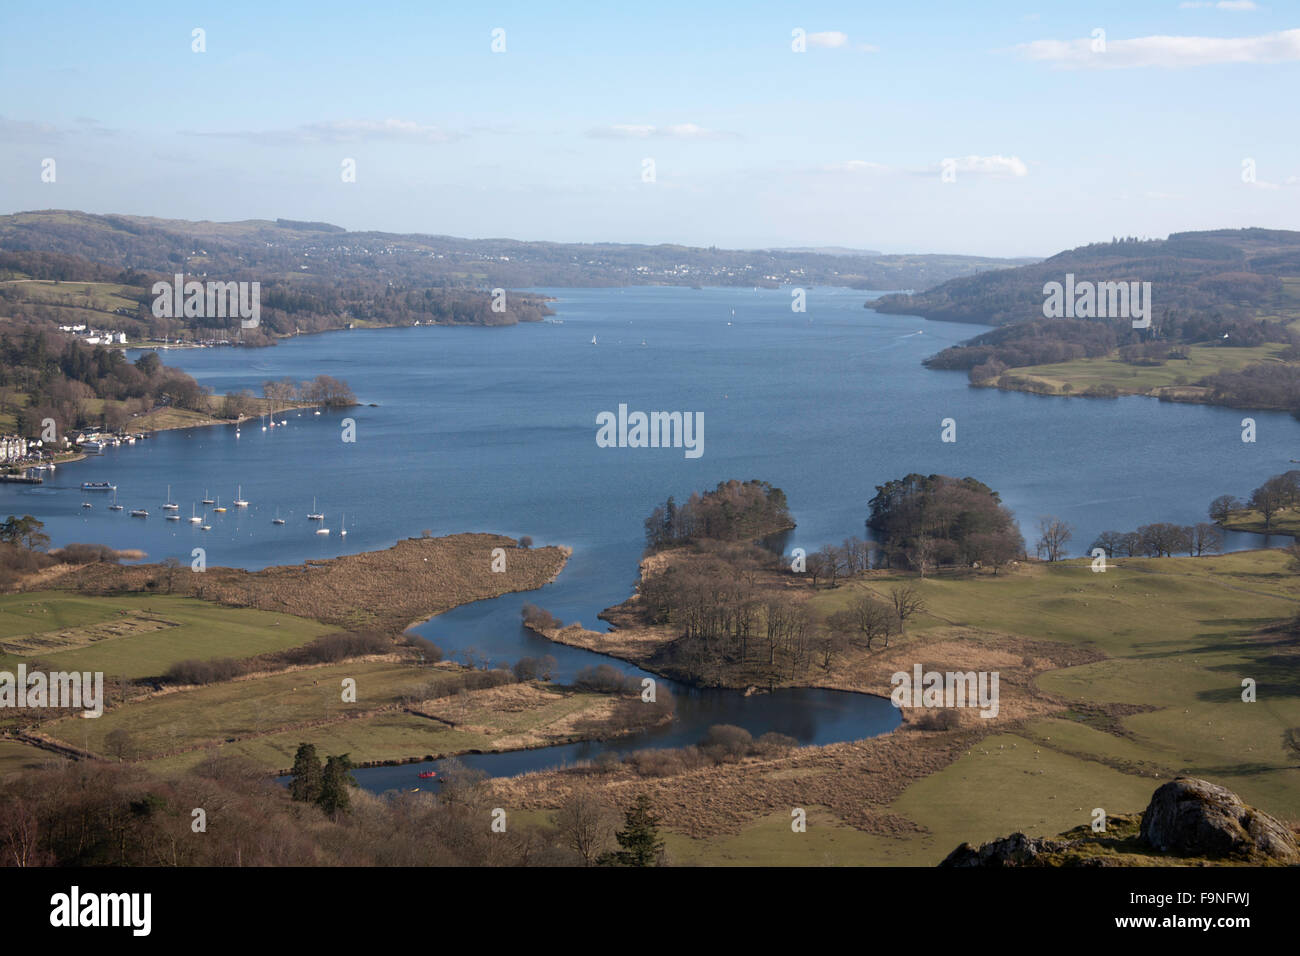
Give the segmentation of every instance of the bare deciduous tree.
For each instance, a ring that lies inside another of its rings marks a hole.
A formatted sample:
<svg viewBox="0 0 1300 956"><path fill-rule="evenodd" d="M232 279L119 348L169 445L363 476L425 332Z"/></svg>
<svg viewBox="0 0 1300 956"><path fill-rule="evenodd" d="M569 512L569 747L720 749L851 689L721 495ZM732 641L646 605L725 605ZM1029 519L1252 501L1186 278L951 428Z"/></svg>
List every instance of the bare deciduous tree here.
<svg viewBox="0 0 1300 956"><path fill-rule="evenodd" d="M556 827L563 843L581 857L584 866L592 866L601 855L609 849L617 828L617 817L610 807L604 803L593 789L586 787L576 787L564 800L560 807L551 817L552 825Z"/></svg>
<svg viewBox="0 0 1300 956"><path fill-rule="evenodd" d="M132 738L129 732L122 728L116 728L108 733L105 737L105 746L108 752L117 758L119 762L124 760L132 748Z"/></svg>
<svg viewBox="0 0 1300 956"><path fill-rule="evenodd" d="M905 584L892 587L890 594L892 604L899 623L899 633L904 635L906 620L913 616L926 610L926 605L915 585L909 584ZM886 646L888 646L888 634L886 634Z"/></svg>
<svg viewBox="0 0 1300 956"><path fill-rule="evenodd" d="M1041 558L1045 555L1049 562L1061 560L1065 557L1065 545L1072 539L1073 527L1066 522L1054 516L1044 516L1039 518L1039 528L1040 536L1037 546L1037 554Z"/></svg>
<svg viewBox="0 0 1300 956"><path fill-rule="evenodd" d="M1213 500L1209 507L1209 517L1216 523L1222 524L1230 515L1233 511L1242 509L1246 504L1233 495L1222 495Z"/></svg>

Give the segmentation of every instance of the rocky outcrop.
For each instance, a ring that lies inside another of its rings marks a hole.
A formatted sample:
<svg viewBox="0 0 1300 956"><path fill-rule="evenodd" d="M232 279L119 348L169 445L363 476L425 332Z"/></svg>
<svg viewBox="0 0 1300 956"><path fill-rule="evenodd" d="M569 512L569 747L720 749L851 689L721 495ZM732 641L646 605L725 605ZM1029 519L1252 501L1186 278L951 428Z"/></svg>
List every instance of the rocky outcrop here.
<svg viewBox="0 0 1300 956"><path fill-rule="evenodd" d="M1110 815L1105 829L1095 833L1087 823L1055 838L1031 837L1019 832L977 847L965 842L939 864L944 867L1017 867L1167 865L1182 858L1190 864L1247 865L1300 865L1296 835L1283 823L1264 812L1244 804L1236 794L1223 787L1201 779L1180 777L1157 788L1144 812Z"/></svg>
<svg viewBox="0 0 1300 956"><path fill-rule="evenodd" d="M1072 844L1067 842L1036 837L1032 838L1018 832L1007 837L996 840L976 848L969 843L964 843L953 851L940 863L941 867L1005 867L1050 865L1046 857L1068 850Z"/></svg>
<svg viewBox="0 0 1300 956"><path fill-rule="evenodd" d="M1268 814L1244 804L1237 795L1223 787L1201 779L1180 777L1158 788L1143 815L1140 834L1143 842L1158 851L1197 856L1263 858L1289 863L1300 863L1300 856L1295 837L1286 826Z"/></svg>

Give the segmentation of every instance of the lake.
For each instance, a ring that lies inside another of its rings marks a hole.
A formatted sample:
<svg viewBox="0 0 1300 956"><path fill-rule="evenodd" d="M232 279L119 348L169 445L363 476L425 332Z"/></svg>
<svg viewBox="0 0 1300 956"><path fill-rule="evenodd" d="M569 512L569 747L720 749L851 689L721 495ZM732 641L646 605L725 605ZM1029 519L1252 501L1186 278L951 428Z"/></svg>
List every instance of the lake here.
<svg viewBox="0 0 1300 956"><path fill-rule="evenodd" d="M986 328L875 313L862 307L872 293L832 288L808 290L807 313L793 313L788 290L641 288L546 290L561 321L492 329L427 327L347 331L295 338L272 348L171 351L163 356L218 392L327 374L347 380L364 405L341 412L285 412L286 427L262 431L259 423L175 431L65 467L43 486L0 485L0 513L35 514L57 544L83 540L145 550L153 562L205 547L209 564L254 568L389 547L397 538L468 531L496 532L575 549L566 570L547 588L456 609L418 628L450 653L472 648L499 661L552 652L564 678L601 657L552 645L519 627L518 608L530 601L598 630L597 612L628 597L636 581L645 516L671 493L679 500L728 479L760 478L784 489L798 526L788 544L809 550L863 533L868 504L876 485L912 472L975 476L996 490L1017 516L1032 550L1038 515L1057 514L1076 528L1069 552L1082 555L1098 532L1159 521L1195 523L1220 493L1243 495L1300 456L1300 424L1289 415L1167 403L1136 397L1113 400L1063 399L969 387L964 373L927 371L920 360ZM889 702L860 695L807 691L750 697L678 688L679 720L635 745L693 743L710 723L725 722L788 733L809 744L856 738L889 730L899 721ZM690 459L682 448L601 448L596 443L596 416L624 404L631 410L704 413L703 455ZM513 772L590 754L593 744L476 758L494 772ZM251 507L209 515L210 531L162 520L168 485L184 519L207 493L227 504L241 490ZM144 520L107 510L107 496L82 494L80 481L118 484L119 503L152 511ZM314 499L334 534L319 537L306 519ZM1258 422L1258 443L1241 443L1241 419L1248 414ZM1229 547L1261 547L1259 536L1231 535ZM940 441L944 418L956 420L956 443ZM355 420L356 443L341 441L348 418ZM382 768L384 773L414 778L409 768Z"/></svg>

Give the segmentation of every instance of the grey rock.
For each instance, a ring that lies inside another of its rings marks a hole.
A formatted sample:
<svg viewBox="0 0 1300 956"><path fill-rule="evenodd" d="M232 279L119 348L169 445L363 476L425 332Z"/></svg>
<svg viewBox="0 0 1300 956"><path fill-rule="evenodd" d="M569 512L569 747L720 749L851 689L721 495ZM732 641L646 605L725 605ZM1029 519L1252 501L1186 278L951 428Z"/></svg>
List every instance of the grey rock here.
<svg viewBox="0 0 1300 956"><path fill-rule="evenodd" d="M1286 826L1268 814L1244 804L1236 794L1223 787L1201 779L1180 777L1158 788L1143 815L1140 834L1143 841L1157 850L1188 855L1266 857L1283 862L1300 863L1300 853L1294 836Z"/></svg>

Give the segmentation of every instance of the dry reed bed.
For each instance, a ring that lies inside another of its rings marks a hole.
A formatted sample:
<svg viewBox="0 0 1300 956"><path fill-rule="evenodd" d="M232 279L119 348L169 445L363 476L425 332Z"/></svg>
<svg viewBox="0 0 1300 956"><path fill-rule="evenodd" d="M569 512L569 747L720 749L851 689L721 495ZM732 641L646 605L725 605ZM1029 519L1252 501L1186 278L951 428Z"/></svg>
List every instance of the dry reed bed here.
<svg viewBox="0 0 1300 956"><path fill-rule="evenodd" d="M403 539L390 549L255 571L212 566L198 573L185 564L173 571L161 565L124 566L104 563L78 566L27 583L24 589L64 588L92 594L131 592L173 593L229 605L290 614L352 629L372 629L393 633L462 604L538 588L555 579L572 553L567 547L521 548L513 538L490 534L461 534L444 537ZM506 571L492 572L492 551L504 548Z"/></svg>

